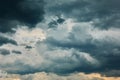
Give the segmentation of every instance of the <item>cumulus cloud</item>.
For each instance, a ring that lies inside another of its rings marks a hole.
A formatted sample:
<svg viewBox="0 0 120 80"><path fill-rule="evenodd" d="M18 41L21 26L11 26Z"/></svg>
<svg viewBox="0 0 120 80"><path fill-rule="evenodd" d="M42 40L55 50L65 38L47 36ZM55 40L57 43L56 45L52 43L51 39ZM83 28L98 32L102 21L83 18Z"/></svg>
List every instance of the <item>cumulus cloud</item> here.
<svg viewBox="0 0 120 80"><path fill-rule="evenodd" d="M11 54L7 56L1 57L2 62L1 63L1 69L8 71L10 73L14 73L25 74L39 72L39 71L52 72L59 74L68 74L74 72L83 72L87 73L96 72L103 72L103 73L108 70L119 70L119 64L116 63L116 61L119 61L119 42L120 36L118 35L120 30L112 28L108 30L100 30L93 27L91 22L85 23L86 22L77 23L72 21L68 19L69 20L64 23L57 26L56 29L50 28L51 29L43 28L43 29L38 27L34 29L22 28L17 29L15 34L11 37L16 41L17 41L18 45L7 44L0 47L10 50L13 53L13 50L17 51L21 51L19 52L23 53L19 55L17 54ZM30 47L29 50L26 46ZM37 25L40 26L42 25Z"/></svg>
<svg viewBox="0 0 120 80"><path fill-rule="evenodd" d="M0 60L0 69L7 71L8 73L21 74L26 74L28 80L35 78L32 76L27 74L33 73L37 73L42 71L49 76L47 73L52 73L52 75L57 76L56 74L64 75L68 75L72 73L80 73L78 72L91 73L98 72L103 75L112 76L120 76L119 72L120 68L119 62L120 60L120 39L119 18L118 16L119 12L119 4L118 6L119 1L114 0L110 0L108 5L108 0L104 1L100 1L94 0L90 1L86 0L56 0L52 1L53 3L49 0L45 0L46 4L45 6L43 1L35 0L25 0L21 1L17 1L13 3L13 7L20 7L16 9L10 7L4 6L5 11L2 12L0 17L2 22L1 25L5 23L8 25L5 21L11 24L15 20L17 25L19 25L16 29L12 29L14 26L6 27L1 27L0 40L0 47L1 51ZM44 13L45 10L44 20L33 27L29 26L20 26L19 23L28 24L33 25L39 21L41 21ZM2 32L8 32L12 30L16 32L11 34ZM53 80L59 78L50 78ZM26 13L22 16L21 13ZM98 27L103 28L105 29L99 29ZM9 54L5 51L8 50ZM11 10L10 14L8 10ZM113 23L109 22L113 20ZM112 72L114 74L108 74ZM64 80L64 76L62 76L63 80ZM69 77L68 80L73 77ZM98 79L98 77L92 80ZM87 77L86 80L90 80ZM43 9L44 5L46 8ZM74 80L76 79L74 75ZM108 80L104 78L103 80ZM26 12L28 11L29 15ZM100 76L100 80L102 80ZM5 2L2 3L6 4ZM18 12L13 12L16 11Z"/></svg>
<svg viewBox="0 0 120 80"><path fill-rule="evenodd" d="M84 52L89 54L96 59L101 63L101 67L100 67L97 69L91 70L94 71L102 72L105 71L115 69L119 70L119 64L115 61L119 61L119 44L120 36L118 35L119 33L119 29L113 28L108 29L110 30L100 30L96 28L93 27L91 22L85 23L87 22L76 23L68 22L69 24L66 23L62 25L59 25L55 30L53 29L48 30L47 33L48 34L46 39L44 40L46 41L39 42L40 44L38 45L41 45L37 47L39 50L39 52L44 53L44 51L52 50L53 51L57 49L61 49L63 50L67 49L68 50L73 48L74 49L79 51L80 52ZM87 70L83 69L80 66L80 69L75 68L77 69L75 70L82 71L86 71L84 72L90 71L88 67ZM72 27L70 26L71 24L72 26ZM114 36L115 35L117 36ZM49 49L46 49L47 48Z"/></svg>
<svg viewBox="0 0 120 80"><path fill-rule="evenodd" d="M40 42L39 41L38 46L39 44L38 49L41 55L44 55L42 56L46 59L44 60L47 61L47 65L45 64L44 70L48 72L53 72L63 74L74 72L76 71L76 72L80 70L83 71L87 70L86 69L86 68L91 69L93 69L99 66L99 62L96 59L89 55L89 53L81 52L77 51L79 50L72 49L68 49L54 48L56 47L52 48L50 48L52 47L48 45L44 45L44 44ZM88 66L90 67L92 68L88 68Z"/></svg>

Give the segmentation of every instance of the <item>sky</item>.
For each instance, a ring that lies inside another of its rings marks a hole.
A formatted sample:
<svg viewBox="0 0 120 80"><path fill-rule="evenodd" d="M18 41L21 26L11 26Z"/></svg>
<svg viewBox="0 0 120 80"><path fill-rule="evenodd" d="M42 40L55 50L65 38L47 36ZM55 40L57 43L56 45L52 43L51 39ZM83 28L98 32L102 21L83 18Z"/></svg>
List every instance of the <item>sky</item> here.
<svg viewBox="0 0 120 80"><path fill-rule="evenodd" d="M38 79L47 80L104 80L120 80L120 35L120 1L118 0L10 0L0 0L0 71L4 71L8 73L7 77L1 80L8 80L7 78L18 78L18 80L40 80Z"/></svg>

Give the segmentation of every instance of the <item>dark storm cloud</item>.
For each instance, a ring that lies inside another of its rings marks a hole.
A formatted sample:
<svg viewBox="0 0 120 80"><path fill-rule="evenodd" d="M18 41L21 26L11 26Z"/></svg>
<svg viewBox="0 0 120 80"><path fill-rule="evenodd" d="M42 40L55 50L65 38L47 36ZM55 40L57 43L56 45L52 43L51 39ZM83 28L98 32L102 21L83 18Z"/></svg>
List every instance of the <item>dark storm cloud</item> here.
<svg viewBox="0 0 120 80"><path fill-rule="evenodd" d="M22 62L17 60L17 61L14 62L14 64L1 65L0 68L4 68L5 67L6 68L13 67L12 69L13 70L7 70L8 73L19 74L24 74L33 73L37 72L36 69L33 69L35 68L27 64L25 64ZM13 69L14 68L18 68L15 70Z"/></svg>
<svg viewBox="0 0 120 80"><path fill-rule="evenodd" d="M61 24L66 20L60 17L57 19L57 21L60 25Z"/></svg>
<svg viewBox="0 0 120 80"><path fill-rule="evenodd" d="M21 51L13 50L12 49L12 53L18 54L22 54L22 52Z"/></svg>
<svg viewBox="0 0 120 80"><path fill-rule="evenodd" d="M100 28L104 28L106 29L110 27L118 27L119 29L120 25L119 27L120 23L120 1L118 0L99 0L101 1L95 0L90 0L92 1L86 0L74 0L70 1L59 1L59 3L58 3L54 1L54 4L48 4L48 13L53 14L62 14L66 16L64 17L68 17L73 18L78 20L76 21L81 21L85 22L92 21L95 23L93 23L95 27L99 26Z"/></svg>
<svg viewBox="0 0 120 80"><path fill-rule="evenodd" d="M34 27L36 23L40 22L43 18L44 10L44 1L42 0L11 0L13 1L7 0L1 0L0 3L0 32L8 32L12 31L12 28L17 27L15 26L21 24L25 25L23 24L28 25L30 25L30 27Z"/></svg>
<svg viewBox="0 0 120 80"><path fill-rule="evenodd" d="M0 49L0 54L3 55L9 55L10 53L10 51L6 49Z"/></svg>
<svg viewBox="0 0 120 80"><path fill-rule="evenodd" d="M55 21L52 21L48 24L49 28L56 28L58 25L59 24Z"/></svg>
<svg viewBox="0 0 120 80"><path fill-rule="evenodd" d="M14 40L10 39L6 37L0 36L0 45L1 45L5 44L10 43L14 45L17 45L17 42Z"/></svg>
<svg viewBox="0 0 120 80"><path fill-rule="evenodd" d="M120 63L119 65L120 60L120 47L118 46L113 46L113 44L109 45L110 44L105 44L101 46L98 45L97 47L95 44L89 42L84 44L77 43L75 44L71 42L67 42L57 41L56 39L48 38L46 42L44 43L46 43L51 47L58 47L64 49L62 50L66 49L70 49L73 48L80 51L80 52L84 52L88 53L93 57L100 61L101 65L100 67L96 68L95 69L92 65L92 67L87 67L90 66L88 62L88 64L83 64L82 66L80 65L81 66L78 65L74 68L69 70L65 69L67 70L63 70L63 72L59 72L59 69L55 70L55 72L60 73L69 73L77 71L88 73L95 72L103 72L103 74L107 75L108 76L119 76L118 72L116 72L112 74L104 73L105 72L107 72L111 70L115 69L117 70L115 71L120 70ZM119 52L115 52L114 50L115 48L119 48L119 50L118 50ZM75 55L77 60L77 57L79 61L80 60L81 62L81 57L79 60L78 56L77 54ZM63 61L62 60L58 60L58 62L59 64L59 61ZM65 61L61 62L61 63L65 63L63 62ZM83 63L87 63L85 62L83 61ZM69 64L69 63L68 61L67 63ZM107 47L110 46L112 47ZM70 64L71 63L73 62L70 62ZM73 53L75 53L74 51ZM56 61L57 63L57 60Z"/></svg>
<svg viewBox="0 0 120 80"><path fill-rule="evenodd" d="M106 71L102 73L100 73L109 77L111 76L118 77L120 76L120 70L112 70L110 71L106 70Z"/></svg>
<svg viewBox="0 0 120 80"><path fill-rule="evenodd" d="M27 49L32 49L33 47L28 45L24 47Z"/></svg>
<svg viewBox="0 0 120 80"><path fill-rule="evenodd" d="M52 21L48 23L49 28L54 28L58 27L59 24L63 24L65 21L66 20L62 18L58 16L57 15L58 19L54 20L52 20Z"/></svg>

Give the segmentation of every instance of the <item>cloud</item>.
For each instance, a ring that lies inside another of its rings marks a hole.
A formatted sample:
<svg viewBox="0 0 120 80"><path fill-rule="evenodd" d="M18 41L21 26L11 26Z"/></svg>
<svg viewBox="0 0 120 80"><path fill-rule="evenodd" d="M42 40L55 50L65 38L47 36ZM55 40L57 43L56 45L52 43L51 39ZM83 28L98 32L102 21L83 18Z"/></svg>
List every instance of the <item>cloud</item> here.
<svg viewBox="0 0 120 80"><path fill-rule="evenodd" d="M58 75L53 73L49 73L42 72L38 73L25 75L12 74L8 74L7 77L9 78L1 78L0 80L4 80L2 79L7 80L119 80L120 79L118 76L117 78L113 77L105 77L100 75L102 74L94 73L90 74L80 73L74 73L69 75L63 76Z"/></svg>
<svg viewBox="0 0 120 80"><path fill-rule="evenodd" d="M18 43L18 45L17 46L8 44L1 46L1 48L5 48L11 51L15 50L20 51L21 51L22 54L18 55L19 54L10 54L9 56L5 56L0 59L2 59L5 61L1 62L0 61L1 65L1 69L8 71L6 72L15 73L24 74L31 73L40 72L38 71L54 72L60 74L64 74L74 72L78 70L78 72L80 68L86 71L85 68L86 67L92 67L89 69L93 69L99 66L99 61L93 57L88 53L79 51L80 50L74 49L63 49L58 47L53 46L46 42L45 36L41 29L36 28L36 29L31 30L27 29L18 29L13 37ZM28 50L24 47L27 45L31 46L35 48ZM25 46L23 45L20 44L25 44ZM38 34L36 32L37 30ZM22 35L23 34L25 35ZM11 59L13 60L10 60Z"/></svg>
<svg viewBox="0 0 120 80"><path fill-rule="evenodd" d="M53 20L52 21L48 23L49 28L55 28L59 26L57 25L63 24L65 21L65 19L60 17L61 16L57 16L57 19Z"/></svg>
<svg viewBox="0 0 120 80"><path fill-rule="evenodd" d="M0 45L1 45L5 44L10 43L14 45L17 45L17 42L14 40L7 37L5 37L1 35L0 36Z"/></svg>
<svg viewBox="0 0 120 80"><path fill-rule="evenodd" d="M1 0L0 3L0 32L8 32L13 31L12 28L14 28L18 25L22 25L20 24L25 25L23 24L28 25L29 25L30 29L31 27L35 27L35 26L38 22L42 21L44 13L44 1L42 0L11 0L13 1L5 0Z"/></svg>
<svg viewBox="0 0 120 80"><path fill-rule="evenodd" d="M68 18L72 18L78 21L79 22L86 22L93 21L94 28L95 27L101 28L103 29L107 29L111 27L119 27L120 19L119 20L120 7L119 5L120 1L116 0L100 0L102 1L94 0L91 1L87 0L73 0L67 1L69 0L63 1L65 0L58 0L53 2L55 3L49 4L51 0L46 0L44 1L48 2L47 7L46 5L47 9L46 11L48 15L58 15L62 14L66 17Z"/></svg>
<svg viewBox="0 0 120 80"><path fill-rule="evenodd" d="M16 1L13 5L14 7L18 6L17 11L21 11L18 13L14 14L15 9L10 7L11 13L7 12L7 14L3 14L2 13L6 13L4 11L0 14L2 14L1 18L1 25L8 25L6 21L11 24L14 24L14 20L17 25L19 25L15 30L13 26L7 27L0 27L2 31L1 32L1 40L0 44L1 44L0 48L2 49L9 50L10 54L6 56L2 55L0 55L0 68L3 70L7 71L8 73L21 74L26 74L35 73L43 71L43 72L64 75L68 75L72 73L77 73L81 72L88 73L92 73L97 72L107 76L119 76L120 65L118 64L120 61L120 39L119 18L119 4L118 6L119 1L108 0L104 1L100 1L94 0L90 1L86 0L57 0L53 0L51 4L51 0L44 0L48 4L44 5L44 1L42 2L38 3L39 0L30 0L32 1L26 0L22 0L24 1ZM36 20L37 13L41 16L40 21L42 20L44 9L45 11L44 20L35 26L31 26L38 22L38 16ZM2 32L9 32L10 30L14 30L15 32L14 34L4 33ZM27 26L22 26L18 24L30 24ZM27 18L22 16L24 16L28 15L27 14L27 10L29 14ZM15 40L17 44L18 45L13 45ZM113 74L109 74L106 72L113 72ZM6 12L7 11L7 6L4 8ZM22 14L20 13L26 13L24 15ZM4 15L8 15L7 17ZM21 16L22 17L19 17L20 14ZM110 22L112 21L113 23ZM103 29L98 29L101 28Z"/></svg>
<svg viewBox="0 0 120 80"><path fill-rule="evenodd" d="M16 45L6 44L0 47L7 49L11 51L14 50L21 51L22 54L18 55L19 54L11 54L7 56L1 57L2 62L0 62L1 64L0 68L10 73L25 74L34 73L43 71L48 72L52 72L58 74L69 74L75 72L84 72L86 73L99 72L103 74L107 71L115 70L119 70L119 64L115 61L120 61L119 56L119 47L120 45L118 44L120 40L119 31L119 29L113 28L111 28L107 30L101 30L93 27L91 22L81 22L81 23L73 21L69 19L65 21L65 23L58 25L59 26L54 29L52 28L48 28L47 24L45 22L44 26L45 24L47 28L39 28L42 26L40 25L33 29L25 28L18 28L15 34L10 38L13 38L18 43L17 47ZM31 49L27 49L24 47L29 46L33 47ZM116 75L117 74L113 74L112 76Z"/></svg>
<svg viewBox="0 0 120 80"><path fill-rule="evenodd" d="M78 72L77 68L78 69L84 69L83 71L87 68L89 67L87 66L91 67L87 70L91 69L89 70L96 68L98 65L99 67L99 62L94 58L89 55L88 53L80 52L76 51L71 49L72 50L67 49L69 50L62 50L58 49L53 51L44 51L45 50L47 49L43 49L43 51L44 53L41 52L41 53L36 52L33 49L30 51L23 51L25 52L19 55L17 54L11 54L7 56L1 57L0 59L5 60L1 62L0 61L1 65L0 68L3 70L8 71L6 72L10 73L25 74L38 72L41 71L52 72L60 74L65 74L73 72ZM33 53L32 53L33 51L35 52Z"/></svg>
<svg viewBox="0 0 120 80"><path fill-rule="evenodd" d="M112 76L116 77L120 76L120 70L108 70L110 71L103 72L100 74L105 75L109 77Z"/></svg>
<svg viewBox="0 0 120 80"><path fill-rule="evenodd" d="M12 50L12 53L19 54L23 54L21 52L16 50Z"/></svg>
<svg viewBox="0 0 120 80"><path fill-rule="evenodd" d="M0 49L0 54L5 55L9 55L10 53L10 51L5 49Z"/></svg>
<svg viewBox="0 0 120 80"><path fill-rule="evenodd" d="M101 64L101 66L96 69L97 68L90 70L89 69L88 67L87 70L84 69L79 66L80 69L77 69L77 68L74 70L88 72L86 71L91 71L102 72L112 70L114 69L119 70L119 66L118 61L120 61L119 56L120 56L119 51L119 44L120 36L118 35L119 33L119 29L117 28L111 28L107 30L100 30L96 28L93 27L91 22L81 22L76 23L72 22L68 22L68 24L66 23L62 25L60 25L55 29L51 29L46 33L48 34L46 39L42 43L41 41L38 47L37 47L39 50L39 52L44 53L44 51L48 51L52 50L53 51L59 49L65 50L74 49L79 52L84 52L90 54L91 57L93 57L98 60ZM81 60L82 59L78 60L80 62ZM81 66L85 67L84 66L85 64ZM72 23L72 27L70 26ZM50 54L53 52L49 53ZM63 53L62 51L61 54ZM59 50L58 52L60 52ZM114 36L115 35L117 36ZM47 48L49 49L46 49Z"/></svg>
<svg viewBox="0 0 120 80"><path fill-rule="evenodd" d="M38 50L40 53L40 55L44 55L41 57L44 57L45 61L45 63L43 63L43 68L44 66L43 70L49 72L54 72L60 74L65 74L73 72L77 71L75 72L82 71L86 71L87 73L86 67L89 71L90 70L94 69L99 66L99 61L94 58L90 55L88 54L90 53L80 52L78 50L74 49L64 49L52 47L49 44L45 45L44 43L38 42L37 44ZM88 67L89 65L89 69Z"/></svg>

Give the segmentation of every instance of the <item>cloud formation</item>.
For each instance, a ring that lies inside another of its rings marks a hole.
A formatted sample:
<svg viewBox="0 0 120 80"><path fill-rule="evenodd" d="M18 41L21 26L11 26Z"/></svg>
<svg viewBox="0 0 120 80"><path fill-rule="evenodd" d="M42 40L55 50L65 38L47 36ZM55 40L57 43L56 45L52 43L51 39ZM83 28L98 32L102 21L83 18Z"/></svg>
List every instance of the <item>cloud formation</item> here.
<svg viewBox="0 0 120 80"><path fill-rule="evenodd" d="M1 45L5 44L10 43L14 45L17 45L17 42L14 40L7 37L5 37L1 35L0 36L0 45Z"/></svg>
<svg viewBox="0 0 120 80"><path fill-rule="evenodd" d="M94 0L56 0L22 0L20 1L16 0L11 2L7 1L1 1L0 10L4 10L0 14L0 69L4 70L11 74L13 73L18 75L22 74L26 74L27 79L33 79L34 77L28 74L34 73L36 76L36 74L43 71L45 75L49 76L48 74L63 77L64 80L73 78L71 77L65 78L61 75L67 75L81 72L88 73L100 73L106 76L113 76L115 77L120 76L119 72L120 70L120 63L119 65L120 59L120 44L119 13L119 5L120 1L116 0L100 0L102 1ZM98 77L90 80L96 80L94 79L103 80L107 80L104 76L104 78ZM59 79L55 77L51 77L52 80ZM8 33L12 31L11 30L15 33ZM1 4L8 4L6 6ZM75 80L76 74L73 79ZM89 80L87 76L86 80ZM109 80L112 79L114 78L109 78ZM44 19L42 18L44 14ZM8 3L5 2L10 2Z"/></svg>
<svg viewBox="0 0 120 80"><path fill-rule="evenodd" d="M5 55L9 55L10 53L10 51L5 49L0 49L0 54Z"/></svg>
<svg viewBox="0 0 120 80"><path fill-rule="evenodd" d="M44 1L42 0L11 0L13 1L5 0L1 0L0 3L0 32L8 32L13 31L12 28L14 28L18 25L29 25L29 27L35 27L35 25L43 19L44 11Z"/></svg>
<svg viewBox="0 0 120 80"><path fill-rule="evenodd" d="M92 1L86 0L65 0L67 1L61 0L54 1L56 0L54 0L52 4L48 4L52 1L50 0L46 0L44 1L48 2L46 13L47 11L48 15L51 14L58 15L62 14L66 16L64 17L72 18L78 21L79 22L86 22L93 21L93 25L96 27L104 29L107 29L111 27L119 27L120 19L120 5L119 7L120 1L116 0L100 0L102 1L94 0L90 0Z"/></svg>
<svg viewBox="0 0 120 80"><path fill-rule="evenodd" d="M96 28L94 28L90 22L86 23L86 22L77 23L72 21L68 19L65 23L61 24L56 27L56 29L50 28L48 28L47 24L45 24L47 28L40 28L38 27L42 25L40 23L37 28L30 30L32 29L25 28L21 28L16 31L16 34L15 34L11 37L18 42L18 46L8 44L1 46L1 48L5 48L11 51L12 51L15 47L16 51L21 51L22 54L18 55L19 54L10 54L9 56L5 56L1 58L5 61L0 62L1 64L0 68L10 73L26 74L30 73L34 73L43 71L48 72L53 72L57 74L67 74L75 72L83 72L87 73L98 72L102 73L103 75L114 76L119 76L118 72L119 70L119 64L115 61L120 61L119 56L120 56L119 51L119 47L120 45L118 44L120 39L119 32L119 30L115 28L112 28L108 30L100 30ZM118 74L111 74L106 73L106 71L110 71L113 70ZM30 46L33 48L26 49L26 46Z"/></svg>

